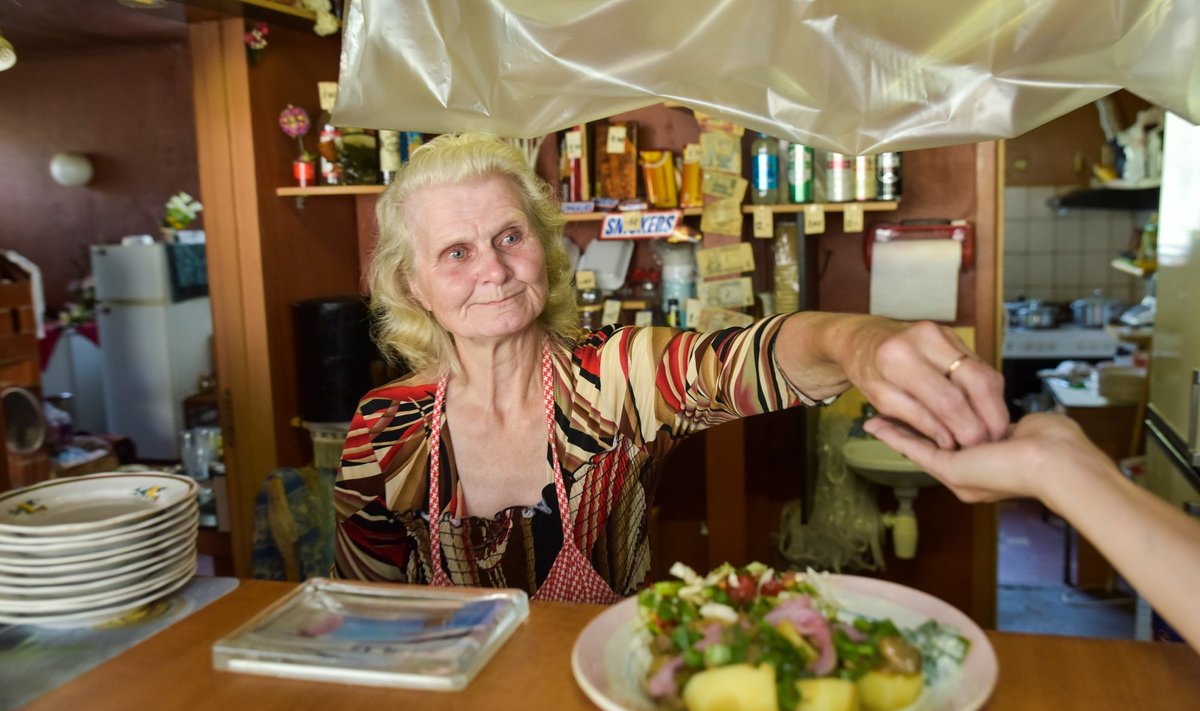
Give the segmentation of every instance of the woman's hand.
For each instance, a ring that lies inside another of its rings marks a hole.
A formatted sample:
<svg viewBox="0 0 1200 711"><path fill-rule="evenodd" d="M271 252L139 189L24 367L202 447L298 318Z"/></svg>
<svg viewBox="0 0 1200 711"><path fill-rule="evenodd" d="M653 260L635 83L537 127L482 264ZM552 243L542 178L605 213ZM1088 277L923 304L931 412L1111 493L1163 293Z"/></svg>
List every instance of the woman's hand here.
<svg viewBox="0 0 1200 711"><path fill-rule="evenodd" d="M905 423L945 449L999 440L1005 435L1010 420L1003 398L1003 377L973 355L952 330L930 322L903 322L874 316L804 312L791 315L783 326L776 349L777 360L792 383L812 399L821 399L844 391L850 385L856 386L881 414Z"/></svg>
<svg viewBox="0 0 1200 711"><path fill-rule="evenodd" d="M1059 497L1072 495L1087 485L1092 477L1115 473L1115 467L1109 459L1089 441L1076 423L1063 415L1040 413L1026 416L1017 423L1005 441L987 443L957 451L942 449L902 424L880 417L873 418L864 425L865 430L906 456L944 484L960 499L967 502L993 501L1012 497L1036 497L1055 509Z"/></svg>
<svg viewBox="0 0 1200 711"><path fill-rule="evenodd" d="M848 378L883 415L903 422L946 449L1003 439L1010 421L1003 399L1003 377L976 357L953 331L930 322L907 323L882 319L864 323L865 333L852 341L850 350L841 360Z"/></svg>

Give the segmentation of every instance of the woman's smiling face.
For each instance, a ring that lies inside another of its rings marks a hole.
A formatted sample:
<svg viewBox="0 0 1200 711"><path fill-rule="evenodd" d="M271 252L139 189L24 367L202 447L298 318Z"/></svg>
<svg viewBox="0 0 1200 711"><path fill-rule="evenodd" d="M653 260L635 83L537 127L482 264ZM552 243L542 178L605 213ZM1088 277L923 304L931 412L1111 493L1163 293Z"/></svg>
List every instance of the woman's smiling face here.
<svg viewBox="0 0 1200 711"><path fill-rule="evenodd" d="M413 244L413 272L408 284L415 298L457 339L490 341L519 333L532 326L545 307L548 289L544 256L540 241L532 231L517 189L503 176L492 176L465 183L437 185L424 188L410 198L413 208L408 221Z"/></svg>

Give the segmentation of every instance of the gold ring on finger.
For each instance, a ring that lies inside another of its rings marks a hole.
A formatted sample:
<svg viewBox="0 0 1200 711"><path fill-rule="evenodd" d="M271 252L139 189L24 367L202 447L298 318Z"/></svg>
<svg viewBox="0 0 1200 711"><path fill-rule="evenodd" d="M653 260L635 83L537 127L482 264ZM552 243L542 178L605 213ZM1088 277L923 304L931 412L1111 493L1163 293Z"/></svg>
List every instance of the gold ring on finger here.
<svg viewBox="0 0 1200 711"><path fill-rule="evenodd" d="M944 374L948 380L952 375L968 358L968 354L963 354L951 362L946 368Z"/></svg>

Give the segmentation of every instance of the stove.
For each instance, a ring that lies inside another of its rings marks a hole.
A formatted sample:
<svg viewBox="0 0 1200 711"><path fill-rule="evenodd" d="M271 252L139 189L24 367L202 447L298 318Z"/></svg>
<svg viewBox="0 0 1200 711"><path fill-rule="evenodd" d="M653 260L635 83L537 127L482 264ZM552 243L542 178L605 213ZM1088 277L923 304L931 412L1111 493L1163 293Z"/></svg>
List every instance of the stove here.
<svg viewBox="0 0 1200 711"><path fill-rule="evenodd" d="M1105 359L1115 357L1118 341L1103 328L1089 328L1067 325L1051 329L1024 329L1010 328L1005 331L1002 358L1006 360L1020 359L1029 360Z"/></svg>

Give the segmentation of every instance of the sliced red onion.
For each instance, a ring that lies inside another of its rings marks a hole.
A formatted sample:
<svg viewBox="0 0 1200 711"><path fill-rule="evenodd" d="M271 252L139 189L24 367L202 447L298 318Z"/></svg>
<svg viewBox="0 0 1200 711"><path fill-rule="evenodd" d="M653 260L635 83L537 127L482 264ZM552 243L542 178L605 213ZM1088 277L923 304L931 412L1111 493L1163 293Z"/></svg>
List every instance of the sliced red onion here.
<svg viewBox="0 0 1200 711"><path fill-rule="evenodd" d="M858 643L863 642L868 640L869 636L852 625L840 622L835 625L835 629L843 631L851 641Z"/></svg>
<svg viewBox="0 0 1200 711"><path fill-rule="evenodd" d="M677 695L678 689L675 677L676 673L684 663L682 655L678 655L663 663L659 668L649 679L647 683L647 691L653 698L661 698L666 696Z"/></svg>
<svg viewBox="0 0 1200 711"><path fill-rule="evenodd" d="M827 619L819 612L811 608L811 600L806 596L784 601L775 608L764 618L769 624L776 625L783 620L787 620L796 631L813 642L820 655L814 660L810 660L808 668L818 675L827 674L835 668L837 660L836 653L832 640L832 629Z"/></svg>
<svg viewBox="0 0 1200 711"><path fill-rule="evenodd" d="M720 643L722 638L723 625L719 623L711 623L703 628L703 637L692 646L698 651L703 651L711 645Z"/></svg>

